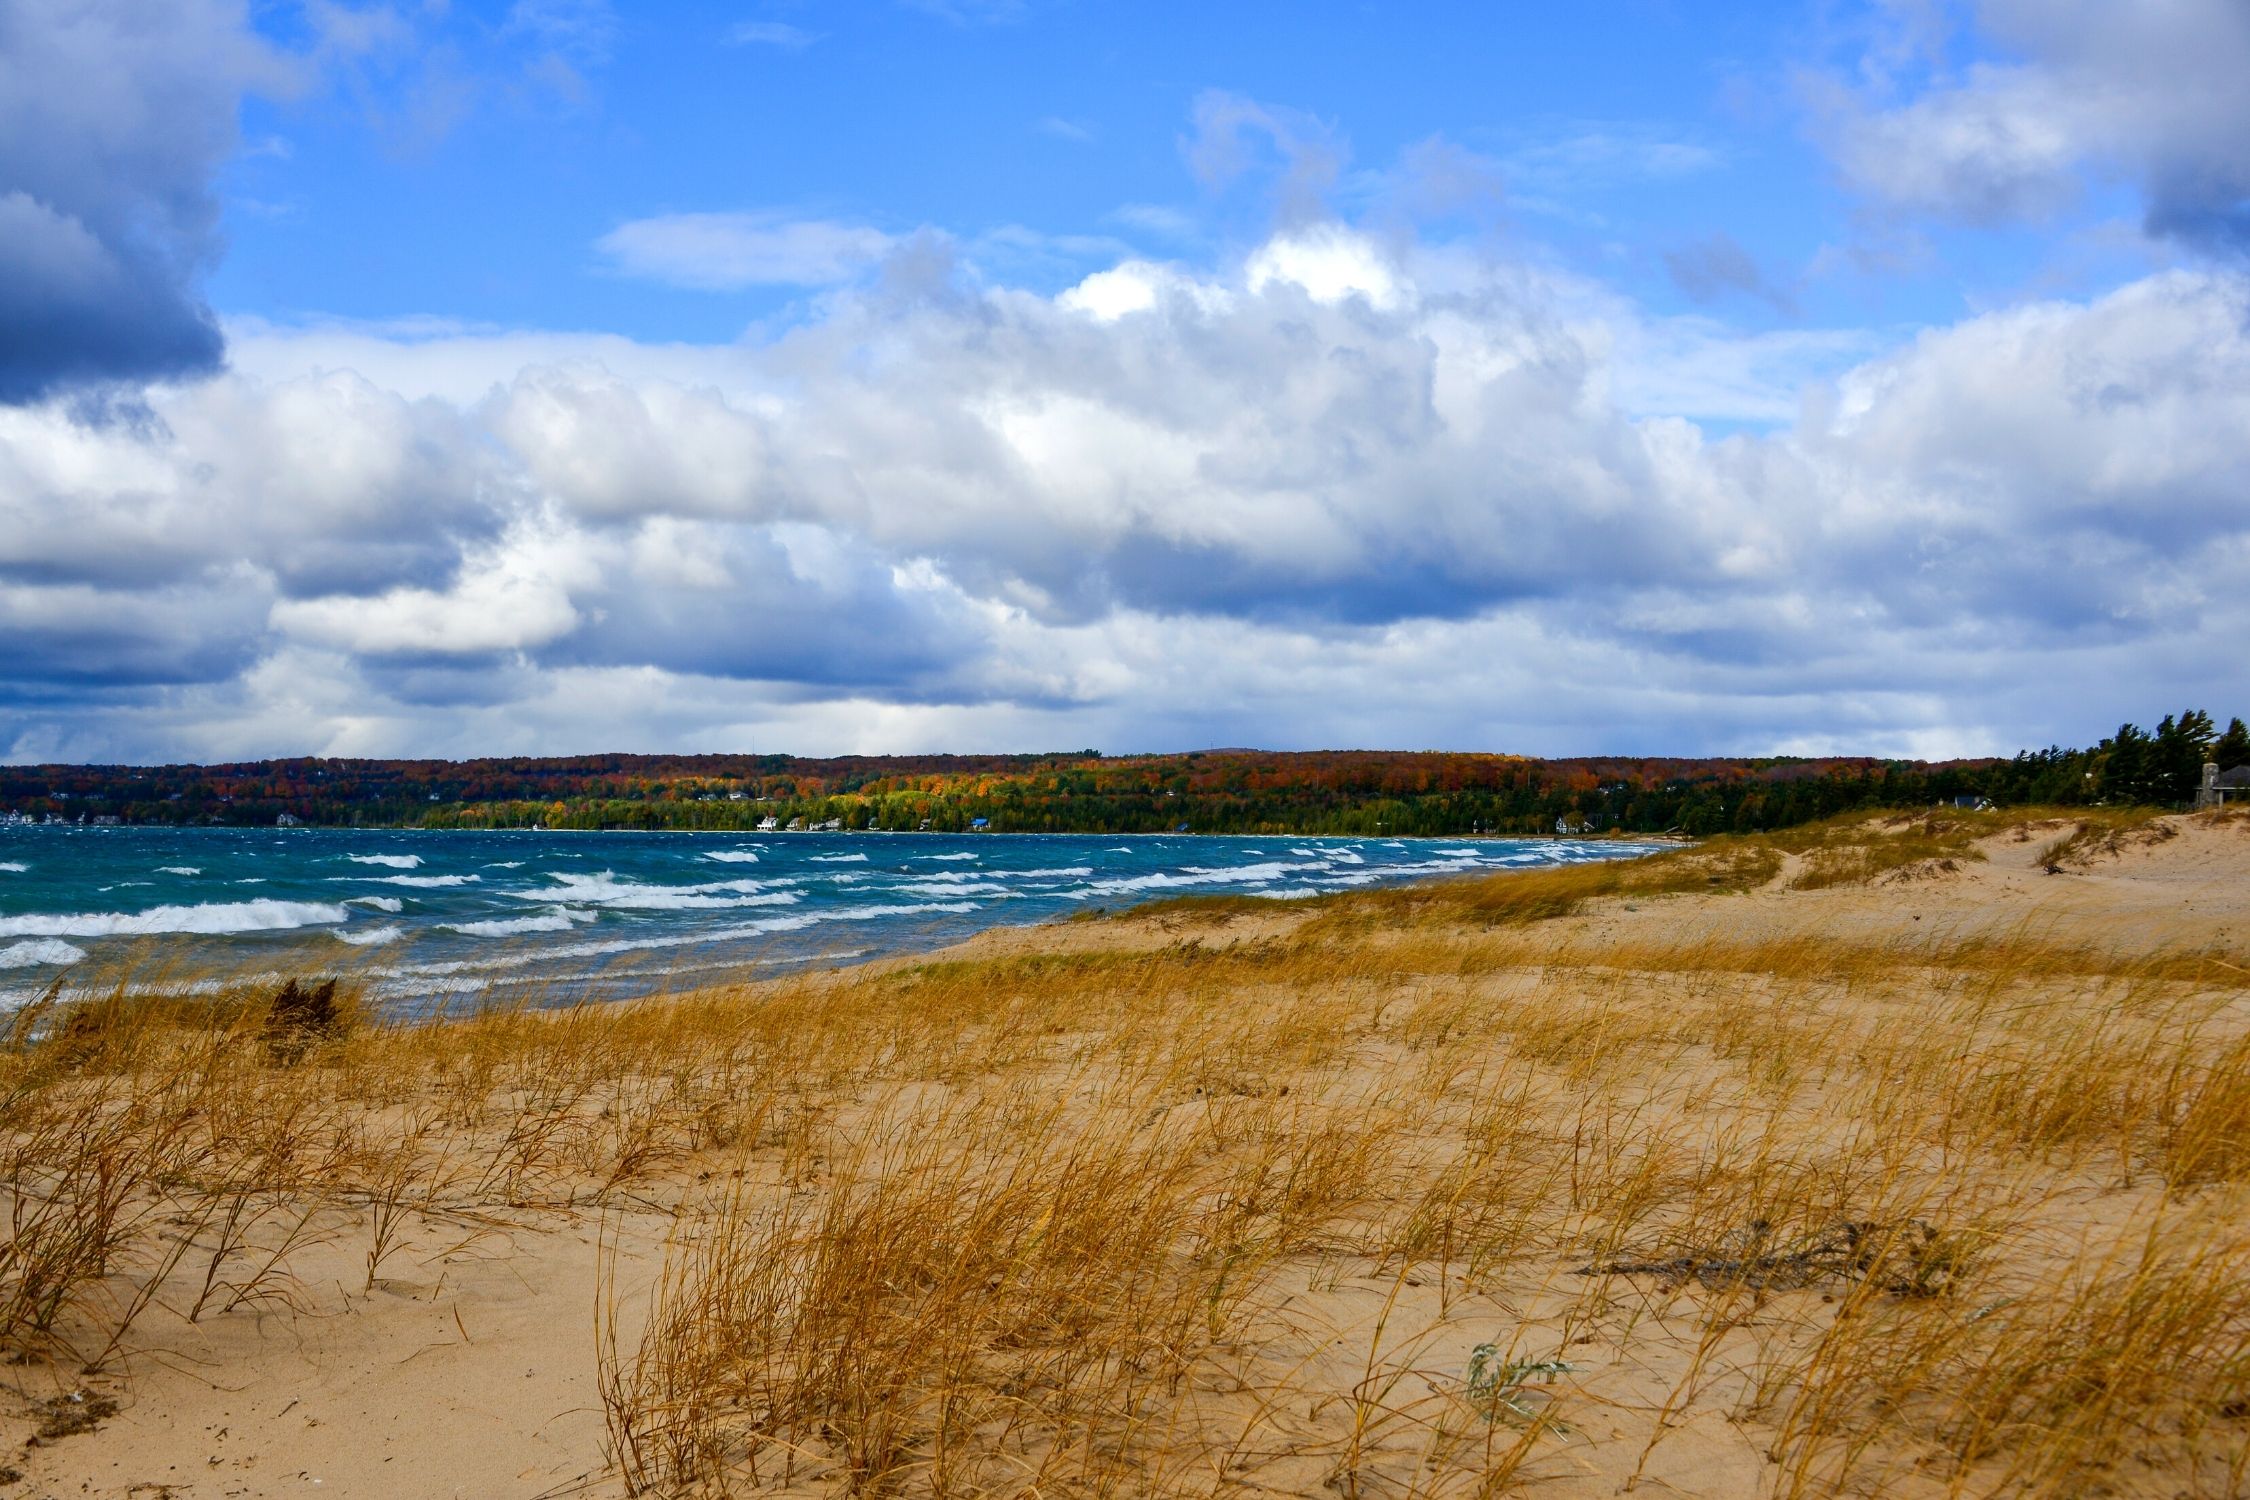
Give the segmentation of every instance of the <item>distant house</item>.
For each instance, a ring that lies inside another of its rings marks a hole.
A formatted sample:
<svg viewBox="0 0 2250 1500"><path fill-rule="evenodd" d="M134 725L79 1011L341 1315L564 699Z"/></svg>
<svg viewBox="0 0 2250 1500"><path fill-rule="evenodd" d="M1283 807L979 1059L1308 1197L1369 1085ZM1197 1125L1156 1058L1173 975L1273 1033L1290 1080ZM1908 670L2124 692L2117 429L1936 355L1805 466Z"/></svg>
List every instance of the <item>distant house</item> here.
<svg viewBox="0 0 2250 1500"><path fill-rule="evenodd" d="M977 817L970 820L969 828L973 831L985 830L989 828L989 819L985 817Z"/></svg>
<svg viewBox="0 0 2250 1500"><path fill-rule="evenodd" d="M2222 772L2215 763L2204 764L2202 782L2194 803L2198 809L2222 806L2231 799L2250 799L2250 765L2239 765Z"/></svg>
<svg viewBox="0 0 2250 1500"><path fill-rule="evenodd" d="M292 814L285 812L278 815L276 821L276 827L295 827L302 826L302 820Z"/></svg>
<svg viewBox="0 0 2250 1500"><path fill-rule="evenodd" d="M1951 799L1951 805L1957 809L1970 810L1991 810L1994 806L1988 798L1975 794L1960 794Z"/></svg>

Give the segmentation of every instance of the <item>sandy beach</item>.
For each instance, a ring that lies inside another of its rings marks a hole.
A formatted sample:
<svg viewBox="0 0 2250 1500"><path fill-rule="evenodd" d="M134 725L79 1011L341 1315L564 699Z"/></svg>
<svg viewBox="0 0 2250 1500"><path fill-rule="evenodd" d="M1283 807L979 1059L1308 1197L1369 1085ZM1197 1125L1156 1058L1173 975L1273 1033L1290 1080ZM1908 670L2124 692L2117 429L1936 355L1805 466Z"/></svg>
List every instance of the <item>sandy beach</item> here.
<svg viewBox="0 0 2250 1500"><path fill-rule="evenodd" d="M269 1021L112 1015L6 1058L15 1237L0 1272L12 1361L0 1382L0 1495L125 1497L998 1494L2216 1496L2242 1493L2250 1457L2250 818L2195 815L2096 827L1983 814L1869 823L1687 849L1636 865L1537 872L1294 904L1215 901L989 934L936 956L676 998L412 1029L275 1039Z"/></svg>

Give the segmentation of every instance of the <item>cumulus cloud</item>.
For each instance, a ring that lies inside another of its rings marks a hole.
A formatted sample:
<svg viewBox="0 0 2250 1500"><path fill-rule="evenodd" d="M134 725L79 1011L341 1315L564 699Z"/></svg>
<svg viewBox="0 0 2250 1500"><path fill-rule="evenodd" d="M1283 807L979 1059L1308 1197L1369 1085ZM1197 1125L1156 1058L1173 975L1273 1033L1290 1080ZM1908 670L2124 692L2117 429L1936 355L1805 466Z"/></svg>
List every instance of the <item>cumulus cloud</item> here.
<svg viewBox="0 0 2250 1500"><path fill-rule="evenodd" d="M290 70L250 30L242 0L126 0L94 7L63 0L0 0L0 402L23 402L69 386L206 373L223 359L223 342L196 284L217 251L217 210L209 185L213 171L236 144L236 103L246 89L288 87Z"/></svg>
<svg viewBox="0 0 2250 1500"><path fill-rule="evenodd" d="M624 222L599 240L597 248L618 272L701 290L732 290L755 286L823 286L854 279L893 247L892 237L867 226L816 219L794 219L767 213L679 213Z"/></svg>
<svg viewBox="0 0 2250 1500"><path fill-rule="evenodd" d="M2250 623L2250 282L2229 271L2160 274L2101 298L1992 311L1884 351L1815 331L1743 339L1703 320L1657 320L1550 270L1321 221L1290 225L1218 267L1123 259L1051 297L974 280L929 243L911 266L834 295L817 317L763 344L705 350L466 329L260 328L242 335L240 369L91 423L58 401L0 413L0 697L12 702L6 753L371 753L764 744L828 751L1038 743L1357 742L1488 745L1554 751L1602 746L1993 748L2079 733L2202 686L2207 663ZM1694 419L1732 401L1771 426L1717 438ZM2061 677L2089 685L2067 706L2048 690Z"/></svg>
<svg viewBox="0 0 2250 1500"><path fill-rule="evenodd" d="M2149 230L2209 249L2250 250L2250 65L2250 10L2235 0L1983 0L1971 7L1977 32L1995 53L1957 70L1934 64L1908 69L1902 85L1885 69L1878 87L1847 90L1831 82L1820 91L1832 145L1848 178L1859 188L1895 204L1982 224L2042 218L2077 201L2089 172L2127 180L2141 194Z"/></svg>

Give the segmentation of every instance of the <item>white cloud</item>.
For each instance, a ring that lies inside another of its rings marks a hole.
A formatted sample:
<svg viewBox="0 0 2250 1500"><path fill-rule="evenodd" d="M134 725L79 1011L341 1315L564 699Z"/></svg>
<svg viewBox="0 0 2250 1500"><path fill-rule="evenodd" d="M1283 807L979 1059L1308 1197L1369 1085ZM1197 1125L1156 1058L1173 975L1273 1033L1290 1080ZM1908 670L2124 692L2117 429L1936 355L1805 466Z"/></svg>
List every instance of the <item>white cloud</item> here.
<svg viewBox="0 0 2250 1500"><path fill-rule="evenodd" d="M370 597L335 597L276 601L271 618L274 629L303 642L366 657L478 656L521 651L557 640L580 622L571 598L572 586L590 584L598 575L582 538L526 529L504 539L485 554L464 558L460 574L446 589L401 587Z"/></svg>
<svg viewBox="0 0 2250 1500"><path fill-rule="evenodd" d="M2211 247L2250 250L2250 28L2250 9L2235 0L1980 0L1969 7L1980 39L1997 54L1956 70L1933 61L1897 81L1897 68L1878 69L1874 86L1847 87L1831 78L1814 89L1827 137L1849 181L1868 193L1909 208L1982 224L2048 217L2078 200L2089 174L2124 179L2139 190L2151 231Z"/></svg>
<svg viewBox="0 0 2250 1500"><path fill-rule="evenodd" d="M1370 239L1335 224L1324 224L1274 237L1258 250L1247 263L1247 288L1254 296L1277 284L1293 285L1320 303L1332 304L1360 296L1379 311L1397 307L1405 295L1395 271Z"/></svg>
<svg viewBox="0 0 2250 1500"><path fill-rule="evenodd" d="M806 751L1034 743L1363 742L1529 748L1985 747L2083 736L2161 699L2204 698L2250 622L2250 281L2228 272L2157 275L2102 298L1993 311L1885 351L1855 332L1736 335L1705 319L1650 320L1610 293L1527 265L1326 224L1292 226L1217 268L1124 259L1052 297L940 274L843 293L770 343L703 349L442 326L244 328L233 374L146 394L95 421L57 403L0 411L0 694L11 706L3 754L423 753L781 744ZM1713 436L1714 415L1769 429Z"/></svg>
<svg viewBox="0 0 2250 1500"><path fill-rule="evenodd" d="M630 221L605 234L596 246L616 270L625 274L702 290L734 290L754 286L826 286L854 279L894 246L891 237L868 226L816 219L792 219L768 213L680 213Z"/></svg>

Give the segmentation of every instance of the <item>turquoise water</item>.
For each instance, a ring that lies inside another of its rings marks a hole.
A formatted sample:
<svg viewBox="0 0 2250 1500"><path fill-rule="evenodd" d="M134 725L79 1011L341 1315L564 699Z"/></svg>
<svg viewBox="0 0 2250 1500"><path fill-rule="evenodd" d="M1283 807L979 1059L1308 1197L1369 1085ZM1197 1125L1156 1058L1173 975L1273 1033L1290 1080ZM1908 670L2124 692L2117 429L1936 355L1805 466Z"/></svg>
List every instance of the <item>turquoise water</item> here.
<svg viewBox="0 0 2250 1500"><path fill-rule="evenodd" d="M378 999L412 1011L528 990L549 998L617 995L706 982L731 969L761 972L941 946L980 931L1189 892L1295 897L1438 876L1623 857L1656 845L1558 839L1445 841L1186 836L581 833L51 827L0 827L0 1006L17 1005L57 983L78 988L128 969L153 977L176 965L257 975L355 971Z"/></svg>

